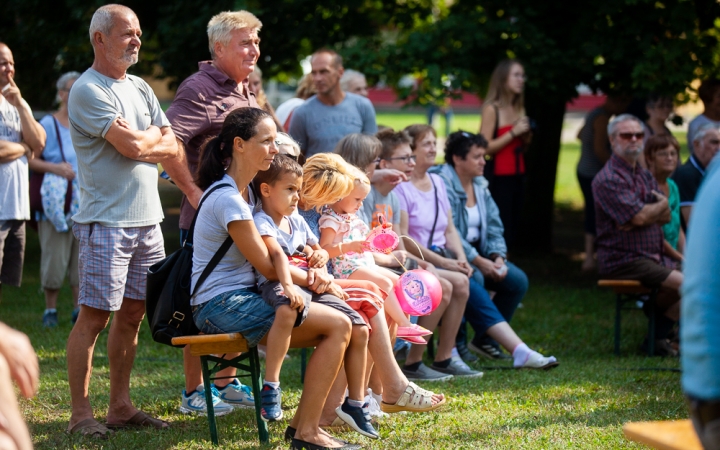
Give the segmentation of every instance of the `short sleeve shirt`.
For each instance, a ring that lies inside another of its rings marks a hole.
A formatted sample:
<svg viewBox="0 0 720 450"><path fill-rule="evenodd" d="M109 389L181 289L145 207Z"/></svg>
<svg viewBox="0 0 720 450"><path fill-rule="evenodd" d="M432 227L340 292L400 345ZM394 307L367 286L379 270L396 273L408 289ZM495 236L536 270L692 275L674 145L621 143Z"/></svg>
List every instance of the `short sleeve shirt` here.
<svg viewBox="0 0 720 450"><path fill-rule="evenodd" d="M72 165L77 174L78 169L78 165L76 153L73 146L70 131L50 115L46 115L39 122L44 129L47 135L45 148L42 153L42 159L49 162L57 164L63 162L63 154L65 161ZM61 155L60 146L58 140L58 134L62 145L62 153Z"/></svg>
<svg viewBox="0 0 720 450"><path fill-rule="evenodd" d="M673 181L677 184L680 198L680 206L693 206L696 195L705 175L705 167L698 161L694 155L691 155L687 161L675 171L672 177Z"/></svg>
<svg viewBox="0 0 720 450"><path fill-rule="evenodd" d="M665 239L673 248L677 249L681 224L679 194L677 186L671 178L667 180L669 191L668 200L671 213L671 218L670 222L662 226L663 234Z"/></svg>
<svg viewBox="0 0 720 450"><path fill-rule="evenodd" d="M78 158L80 198L79 212L72 217L75 222L86 224L96 222L108 227L137 227L157 224L164 218L157 187L158 173L157 164L138 161L126 157L117 151L105 137L114 120L119 117L124 118L134 130L147 130L150 126L165 127L171 126L151 88L140 78L130 75L121 80L109 78L90 68L75 82L71 90L68 105L72 141Z"/></svg>
<svg viewBox="0 0 720 450"><path fill-rule="evenodd" d="M381 193L373 186L369 194L363 202L363 206L359 213L364 222L369 225L370 228L374 228L380 225L379 215L384 216L386 223L392 224L395 230L397 230L400 222L400 205L396 194L391 190L386 196Z"/></svg>
<svg viewBox="0 0 720 450"><path fill-rule="evenodd" d="M197 167L201 148L206 141L219 135L226 116L233 110L243 107L259 107L254 94L250 94L246 82L240 85L213 65L211 60L198 63L199 71L184 80L179 86L174 99L167 111L167 115L176 136L184 145L190 172L194 173ZM184 196L181 204L180 229L186 229L190 227L195 211Z"/></svg>
<svg viewBox="0 0 720 450"><path fill-rule="evenodd" d="M448 216L450 212L450 207L445 184L438 174L429 174L435 188L425 193L417 189L410 181L402 183L395 188L401 211L406 211L408 215L408 231L410 236L423 246L427 246L435 218L437 217L432 241L432 245L444 248L446 244L445 232L448 226ZM437 204L435 191L437 191Z"/></svg>
<svg viewBox="0 0 720 450"><path fill-rule="evenodd" d="M629 230L620 230L619 227L628 224L631 220L645 205L656 201L652 190L659 191L659 187L650 172L638 165L634 168L614 153L609 161L593 180L592 186L595 203L597 230L596 242L600 274L606 274L623 265L638 259L650 259L662 264L663 235L660 225L656 224L640 227L633 227Z"/></svg>
<svg viewBox="0 0 720 450"><path fill-rule="evenodd" d="M345 98L337 105L331 106L323 104L315 95L294 110L290 124L289 133L299 144L306 157L319 153L329 153L333 151L337 143L345 136L355 133L374 135L377 131L375 112L371 102L365 97L350 93L345 93Z"/></svg>
<svg viewBox="0 0 720 450"><path fill-rule="evenodd" d="M192 288L194 288L202 272L217 251L229 235L228 224L234 221L252 221L252 209L242 197L234 180L226 174L221 180L214 183L210 187L227 182L230 187L222 187L211 193L204 202L198 215L193 235L193 253ZM194 305L202 304L221 294L234 290L251 288L255 286L255 274L252 266L236 245L231 245L228 251L197 291L191 302Z"/></svg>
<svg viewBox="0 0 720 450"><path fill-rule="evenodd" d="M289 223L291 232L287 233L279 228L277 226L271 217L261 210L255 213L254 218L256 228L261 236L269 236L275 238L286 253L291 255L295 253L299 247L312 246L318 244L318 239L300 214L293 214L290 216L285 216ZM263 277L259 276L259 285L267 280Z"/></svg>
<svg viewBox="0 0 720 450"><path fill-rule="evenodd" d="M25 155L6 163L0 163L0 220L30 220L28 161ZM0 96L0 140L18 143L22 142L22 130L19 113L4 97Z"/></svg>

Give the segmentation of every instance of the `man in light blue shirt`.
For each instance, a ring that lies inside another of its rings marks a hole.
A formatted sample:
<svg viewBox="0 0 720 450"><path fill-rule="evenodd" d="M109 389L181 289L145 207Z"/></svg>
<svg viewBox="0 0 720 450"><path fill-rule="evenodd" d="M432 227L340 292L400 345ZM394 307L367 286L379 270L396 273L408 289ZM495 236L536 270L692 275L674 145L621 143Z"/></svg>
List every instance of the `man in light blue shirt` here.
<svg viewBox="0 0 720 450"><path fill-rule="evenodd" d="M684 267L685 280L682 286L681 341L682 386L688 400L692 421L705 450L720 449L720 275L720 210L717 194L720 190L720 159L715 158L698 193L691 222L688 231Z"/></svg>
<svg viewBox="0 0 720 450"><path fill-rule="evenodd" d="M288 133L299 143L304 156L309 157L318 153L331 153L342 138L353 133L360 133L374 135L377 131L375 111L370 101L363 96L342 91L340 80L344 72L340 55L330 49L321 49L312 54L311 61L313 82L317 93L294 111Z"/></svg>

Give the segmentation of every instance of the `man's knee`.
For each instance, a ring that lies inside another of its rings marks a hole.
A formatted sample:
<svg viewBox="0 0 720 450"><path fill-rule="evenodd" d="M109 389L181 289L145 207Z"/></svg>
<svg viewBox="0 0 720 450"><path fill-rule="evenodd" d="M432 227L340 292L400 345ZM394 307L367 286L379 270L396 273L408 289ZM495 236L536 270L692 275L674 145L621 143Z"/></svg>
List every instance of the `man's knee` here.
<svg viewBox="0 0 720 450"><path fill-rule="evenodd" d="M116 312L116 316L115 317L130 325L139 325L143 320L145 313L145 302L140 300L136 300L124 298L122 305L120 310Z"/></svg>
<svg viewBox="0 0 720 450"><path fill-rule="evenodd" d="M78 327L78 329L87 331L99 334L108 324L110 316L110 311L102 310L85 305L81 305L81 309L76 323L73 328Z"/></svg>

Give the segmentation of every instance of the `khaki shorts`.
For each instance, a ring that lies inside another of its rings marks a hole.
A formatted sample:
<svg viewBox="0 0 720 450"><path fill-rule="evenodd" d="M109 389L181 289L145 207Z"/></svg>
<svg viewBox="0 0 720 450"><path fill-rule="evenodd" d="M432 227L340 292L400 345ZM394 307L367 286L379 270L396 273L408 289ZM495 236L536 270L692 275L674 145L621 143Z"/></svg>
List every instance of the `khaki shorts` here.
<svg viewBox="0 0 720 450"><path fill-rule="evenodd" d="M163 237L159 225L120 228L108 227L95 223L91 224L81 224L75 223L72 231L79 241L79 275L80 285L79 304L107 311L118 311L124 298L135 300L145 300L148 267L165 258Z"/></svg>
<svg viewBox="0 0 720 450"><path fill-rule="evenodd" d="M25 221L19 220L0 220L0 285L4 284L18 287L21 285L26 237L25 228Z"/></svg>
<svg viewBox="0 0 720 450"><path fill-rule="evenodd" d="M79 243L71 231L59 233L49 220L38 221L38 233L41 249L41 259L40 270L42 287L48 289L60 289L67 274L71 286L79 286L78 272L79 250Z"/></svg>

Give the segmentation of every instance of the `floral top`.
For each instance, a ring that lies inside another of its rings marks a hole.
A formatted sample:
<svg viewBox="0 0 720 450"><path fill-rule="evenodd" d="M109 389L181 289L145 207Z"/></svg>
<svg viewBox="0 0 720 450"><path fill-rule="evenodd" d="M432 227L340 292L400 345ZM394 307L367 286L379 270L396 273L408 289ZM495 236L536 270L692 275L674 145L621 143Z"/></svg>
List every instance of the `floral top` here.
<svg viewBox="0 0 720 450"><path fill-rule="evenodd" d="M323 211L322 215L319 221L319 228L321 232L325 228L331 228L337 232L332 244L344 243L353 241L364 240L370 231L366 223L355 214L349 215L342 215L337 213L327 206ZM371 252L356 253L354 252L348 252L331 259L331 265L335 278L346 279L354 272L361 267L375 267L375 262Z"/></svg>

